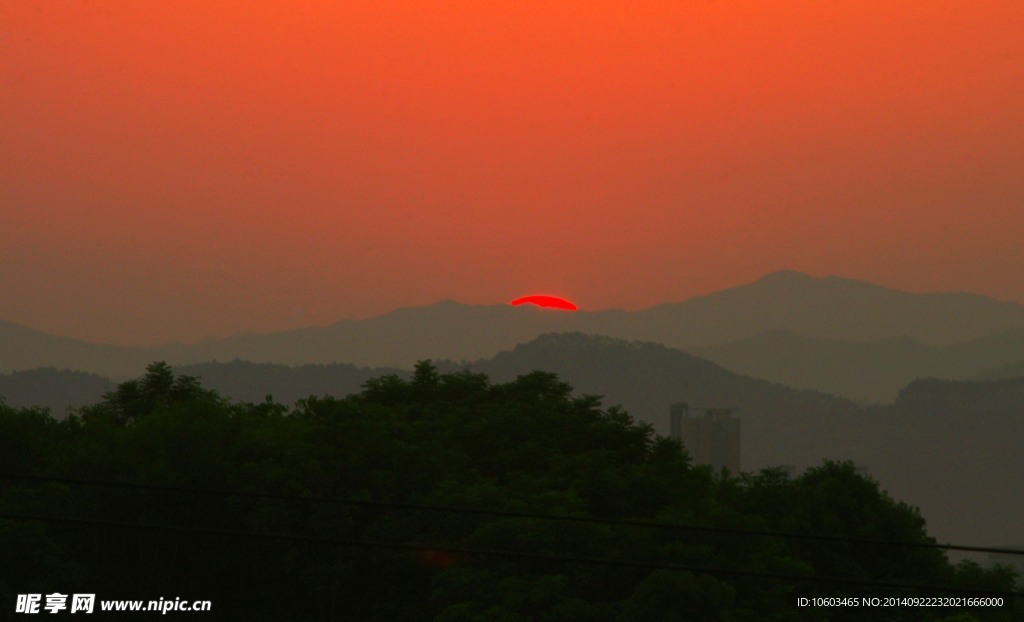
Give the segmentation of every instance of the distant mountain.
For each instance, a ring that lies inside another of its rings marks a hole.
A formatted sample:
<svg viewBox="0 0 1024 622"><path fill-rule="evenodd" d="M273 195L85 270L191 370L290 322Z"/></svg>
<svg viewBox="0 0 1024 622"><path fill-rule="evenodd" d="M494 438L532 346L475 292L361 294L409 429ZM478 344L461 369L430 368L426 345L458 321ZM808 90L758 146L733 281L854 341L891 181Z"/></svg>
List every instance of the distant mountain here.
<svg viewBox="0 0 1024 622"><path fill-rule="evenodd" d="M822 450L837 455L843 454L866 467L895 497L920 507L929 524L929 532L942 539L978 544L1024 542L1024 494L1024 451L1020 450L1024 431L1024 378L987 382L920 380L905 387L894 404L845 421L830 445L823 439Z"/></svg>
<svg viewBox="0 0 1024 622"><path fill-rule="evenodd" d="M975 380L999 380L1024 377L1024 360L1011 364L988 370L976 376Z"/></svg>
<svg viewBox="0 0 1024 622"><path fill-rule="evenodd" d="M1013 374L1009 367L997 372L993 368L1024 359L1024 329L1015 329L961 343L939 346L926 345L907 337L900 337L861 342L818 339L802 336L787 330L776 330L728 343L688 350L694 354L737 372L782 383L797 388L814 389L864 402L879 403L891 402L905 385L919 378L972 379L988 369L996 373ZM1024 375L1024 367L1020 367L1017 375Z"/></svg>
<svg viewBox="0 0 1024 622"><path fill-rule="evenodd" d="M927 345L944 345L976 339L1011 329L1024 329L1024 306L970 294L911 294L839 277L814 278L795 272L779 272L743 286L682 302L631 312L619 310L568 312L505 305L475 306L446 301L425 307L402 309L371 319L342 321L328 326L265 334L248 333L189 345L173 345L155 348L125 348L92 344L50 336L8 323L0 323L0 372L51 366L118 376L130 375L152 360L164 360L176 365L237 359L293 365L342 362L362 366L412 367L416 360L429 357L468 361L488 357L546 333L572 331L653 342L680 348L699 348L733 341L780 329L816 339L862 341L908 337Z"/></svg>
<svg viewBox="0 0 1024 622"><path fill-rule="evenodd" d="M126 376L137 373L153 360L151 350L99 344L45 334L13 323L0 320L0 373L49 367L96 373L111 376Z"/></svg>
<svg viewBox="0 0 1024 622"><path fill-rule="evenodd" d="M62 417L69 408L78 407L99 402L105 393L115 388L114 383L107 378L95 374L49 368L43 368L29 371L20 371L9 374L0 374L0 397L11 407L41 407L49 409L55 416Z"/></svg>
<svg viewBox="0 0 1024 622"><path fill-rule="evenodd" d="M150 362L162 359L174 365L187 365L215 361L245 360L255 362L291 365L347 363L370 367L394 366L411 367L417 360L439 356L456 360L470 360L492 355L501 350L529 340L545 332L571 329L576 318L572 314L529 307L512 307L507 305L473 306L448 300L426 307L400 309L382 316L363 320L346 320L327 326L264 334L245 333L222 339L212 339L193 344L176 344L149 348L102 345L49 335L7 322L0 322L0 373L44 367L57 367L97 373L116 378L125 378L139 373Z"/></svg>
<svg viewBox="0 0 1024 622"><path fill-rule="evenodd" d="M854 341L868 341L900 337L908 337L926 344L941 345L971 340L1014 328L1024 328L1024 305L966 293L908 293L846 278L832 276L816 278L794 271L783 271L768 275L753 283L675 304L663 305L636 312L638 334L629 337L656 341L678 347L697 347L728 342L772 330L783 329L812 338Z"/></svg>
<svg viewBox="0 0 1024 622"><path fill-rule="evenodd" d="M345 320L329 326L266 334L248 333L167 351L168 360L195 363L206 361L240 359L255 362L271 362L292 365L341 362L370 367L412 367L417 360L442 357L455 360L471 360L493 355L501 350L529 340L544 332L570 330L577 318L574 313L503 305L476 306L448 300L425 307L400 309L382 316L363 320Z"/></svg>

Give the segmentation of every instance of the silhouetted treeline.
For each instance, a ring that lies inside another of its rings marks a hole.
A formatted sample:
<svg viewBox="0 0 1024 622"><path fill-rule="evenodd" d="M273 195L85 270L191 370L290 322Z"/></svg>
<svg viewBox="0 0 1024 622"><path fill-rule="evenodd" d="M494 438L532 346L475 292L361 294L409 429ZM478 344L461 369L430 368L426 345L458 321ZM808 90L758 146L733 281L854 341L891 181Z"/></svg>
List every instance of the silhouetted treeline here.
<svg viewBox="0 0 1024 622"><path fill-rule="evenodd" d="M1004 568L987 570L970 563L952 566L939 548L897 546L894 542L933 543L917 510L890 498L849 464L828 462L795 478L778 468L736 477L691 465L682 447L593 396L578 396L554 374L539 371L499 385L474 372L443 373L422 362L410 378L389 375L368 379L360 392L344 398L310 397L290 407L271 400L236 404L158 362L142 378L121 384L98 403L60 421L41 409L0 408L0 603L9 610L20 593L96 593L98 598L182 598L212 600L214 620L660 620L865 619L865 610L797 609L797 596L936 596L946 588L1011 592L1015 575ZM1016 616L1010 608L885 610L888 619L941 620L1021 620L1019 603ZM842 537L841 541L739 534L737 529ZM708 527L701 531L640 526L629 521L652 521ZM103 487L85 481L122 483ZM545 514L581 520L550 520Z"/></svg>
<svg viewBox="0 0 1024 622"><path fill-rule="evenodd" d="M921 509L931 533L941 540L974 544L1019 546L1024 543L1024 458L1019 441L1024 433L1024 392L1020 391L1021 381L977 382L918 381L907 387L896 404L878 408L862 408L846 400L812 391L802 391L730 372L706 361L664 346L571 333L546 335L487 360L467 364L470 371L485 374L495 382L509 382L536 369L553 372L580 392L604 395L608 403L622 404L635 419L653 424L657 432L668 434L668 407L672 402L685 401L697 406L735 407L743 425L742 462L744 469L757 470L771 465L791 465L798 471L820 464L823 459L850 460L868 469L885 490ZM275 401L291 405L308 395L349 395L373 378L392 373L408 380L413 370L369 369L340 364L293 367L237 361L176 367L178 371L201 378L203 386L237 402L263 402L269 393ZM63 417L66 401L43 398L92 391L93 397L77 405L95 403L114 383L98 391L94 377L84 374L43 370L0 376L0 395L12 406L50 405L55 415ZM454 372L467 367L465 363L439 362L440 370Z"/></svg>

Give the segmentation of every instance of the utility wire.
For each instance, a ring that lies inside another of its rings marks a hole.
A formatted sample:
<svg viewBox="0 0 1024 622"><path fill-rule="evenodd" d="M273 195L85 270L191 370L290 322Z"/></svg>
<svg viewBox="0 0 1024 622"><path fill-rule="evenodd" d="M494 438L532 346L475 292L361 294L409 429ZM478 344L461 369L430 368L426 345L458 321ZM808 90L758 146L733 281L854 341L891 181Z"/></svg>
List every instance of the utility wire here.
<svg viewBox="0 0 1024 622"><path fill-rule="evenodd" d="M155 484L106 481L76 478L42 476L38 475L0 473L0 479L15 479L31 481L89 485L133 489L141 489L165 492L188 493L321 503L388 509L531 519L616 526L639 527L681 531L690 531L761 537L769 537L866 545L949 550L1024 556L1024 550L1007 548L860 538L830 535L806 534L768 530L759 530L625 519L616 519L558 514L547 514L494 509L416 504L397 502L360 500L332 497L232 490L200 487L189 487Z"/></svg>
<svg viewBox="0 0 1024 622"><path fill-rule="evenodd" d="M381 540L365 540L297 534L268 532L263 533L219 528L141 523L96 519L0 512L0 519L31 520L150 530L270 539L371 548L427 552L441 551L459 555L607 566L635 568L649 570L664 570L818 583L832 583L871 587L897 589L926 590L933 597L938 592L952 592L1008 598L1024 597L1024 592L978 589L954 586L944 586L867 580L863 579L826 577L682 564L675 564L619 559L541 554L527 552L427 545Z"/></svg>

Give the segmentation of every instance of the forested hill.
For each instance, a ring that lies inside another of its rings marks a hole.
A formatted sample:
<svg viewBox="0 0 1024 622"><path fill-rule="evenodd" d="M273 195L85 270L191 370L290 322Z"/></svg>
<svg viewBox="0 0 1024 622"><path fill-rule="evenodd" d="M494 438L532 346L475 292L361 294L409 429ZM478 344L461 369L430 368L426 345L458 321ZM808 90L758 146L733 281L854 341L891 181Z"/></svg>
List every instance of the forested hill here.
<svg viewBox="0 0 1024 622"><path fill-rule="evenodd" d="M885 494L851 464L828 462L793 478L781 469L736 478L692 466L679 443L656 436L620 409L602 407L550 373L535 372L501 384L473 372L444 373L423 363L408 380L392 375L369 379L359 393L343 398L309 398L292 407L272 401L233 403L162 364L153 364L141 379L124 383L78 416L59 421L44 412L0 406L0 585L0 602L14 603L17 594L50 591L97 594L97 598L154 598L158 595L211 600L214 619L260 622L282 620L533 620L564 621L838 619L835 609L796 609L795 596L858 596L1013 595L1015 575L1006 569L987 570L970 563L951 565L929 535L919 511ZM889 620L1021 620L1021 608L940 607L885 610Z"/></svg>
<svg viewBox="0 0 1024 622"><path fill-rule="evenodd" d="M771 464L792 464L795 452L800 454L800 464L817 462L824 457L803 443L833 425L834 420L858 413L860 409L850 401L814 391L796 390L777 384L740 375L678 350L652 343L632 342L577 333L544 335L529 343L472 365L471 369L485 373L499 381L512 380L515 376L537 369L554 372L584 393L604 396L606 403L622 405L639 419L651 423L662 434L668 434L668 409L672 402L687 402L696 407L734 407L744 426L743 463L752 469Z"/></svg>
<svg viewBox="0 0 1024 622"><path fill-rule="evenodd" d="M539 369L556 373L582 393L602 396L605 406L620 404L635 417L666 433L670 403L683 400L695 406L734 406L742 422L741 467L747 471L773 465L790 465L799 470L820 463L822 459L851 459L874 474L889 491L921 508L935 532L947 540L968 540L975 544L1024 543L1024 527L1017 518L1024 513L1024 460L1018 441L1024 434L1024 394L1019 381L985 382L917 381L906 387L893 407L861 409L847 401L811 391L801 391L735 374L682 352L661 346L574 334L552 334L468 367L471 371L485 373L500 383ZM345 396L359 391L369 379L389 374L408 379L412 370L369 369L345 365L280 366L236 361L175 368L234 400L261 402L269 395L277 402L290 405L311 395ZM51 370L0 377L0 387L17 379L22 393L2 393L10 406L32 405L10 398L17 395L58 396L61 403L73 394L92 396L76 405L92 403L113 386L93 376ZM437 363L442 370L453 372L465 368L463 363ZM55 416L65 414L62 406L54 409Z"/></svg>
<svg viewBox="0 0 1024 622"><path fill-rule="evenodd" d="M814 439L814 431L828 425L831 418L849 415L859 410L852 402L814 391L797 390L730 372L714 364L665 346L574 333L547 334L492 358L470 363L438 362L438 367L450 371L466 368L504 382L535 370L552 371L585 393L604 396L605 404L620 404L640 420L652 424L662 435L668 432L668 405L682 400L696 406L732 406L743 417L749 439L744 448L744 458L752 468L768 464L793 463L794 443L801 446L799 463L814 463L825 457L802 445L802 439ZM357 391L371 377L387 374L407 375L410 371L385 368L366 368L343 364L290 366L235 361L227 363L208 363L176 367L180 373L197 377L224 396L237 400L261 401L268 395L288 405L311 395L346 395ZM53 381L54 395L71 393L65 382L77 387L92 376L65 374L56 379L47 374L40 381ZM53 402L23 402L7 397L10 404L55 406ZM24 384L31 380L31 373L17 377ZM64 411L62 399L54 411L60 415ZM45 399L45 392L35 391L31 394ZM790 433L794 429L804 430L800 436Z"/></svg>

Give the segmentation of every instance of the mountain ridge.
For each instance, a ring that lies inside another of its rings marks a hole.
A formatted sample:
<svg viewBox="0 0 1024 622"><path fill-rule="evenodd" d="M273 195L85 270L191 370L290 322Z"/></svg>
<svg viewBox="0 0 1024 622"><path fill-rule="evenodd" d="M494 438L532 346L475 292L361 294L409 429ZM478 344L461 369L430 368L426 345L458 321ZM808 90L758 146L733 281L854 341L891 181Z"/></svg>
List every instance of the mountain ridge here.
<svg viewBox="0 0 1024 622"><path fill-rule="evenodd" d="M888 403L893 401L901 388L917 378L974 379L987 372L1009 374L1013 368L1001 369L1024 359L1024 329L1018 328L971 340L941 346L927 345L908 337L888 337L870 341L832 340L809 337L784 329L776 329L731 342L700 348L689 348L690 352L733 371L799 388L815 389L866 403Z"/></svg>
<svg viewBox="0 0 1024 622"><path fill-rule="evenodd" d="M812 338L861 341L906 336L933 347L979 338L1014 328L1024 328L1024 305L971 294L931 294L909 293L842 277L814 277L794 271L780 271L747 284L676 303L667 303L635 311L609 310L569 312L503 305L474 305L448 300L425 306L404 308L370 318L268 333L245 333L188 344L142 347L95 344L47 334L11 323L0 323L0 372L52 366L125 378L150 360L164 360L176 365L235 359L293 365L339 362L372 367L410 367L417 359L435 357L469 361L487 357L548 332L582 332L632 340L650 341L681 349L704 348L750 337L769 330L784 329Z"/></svg>

